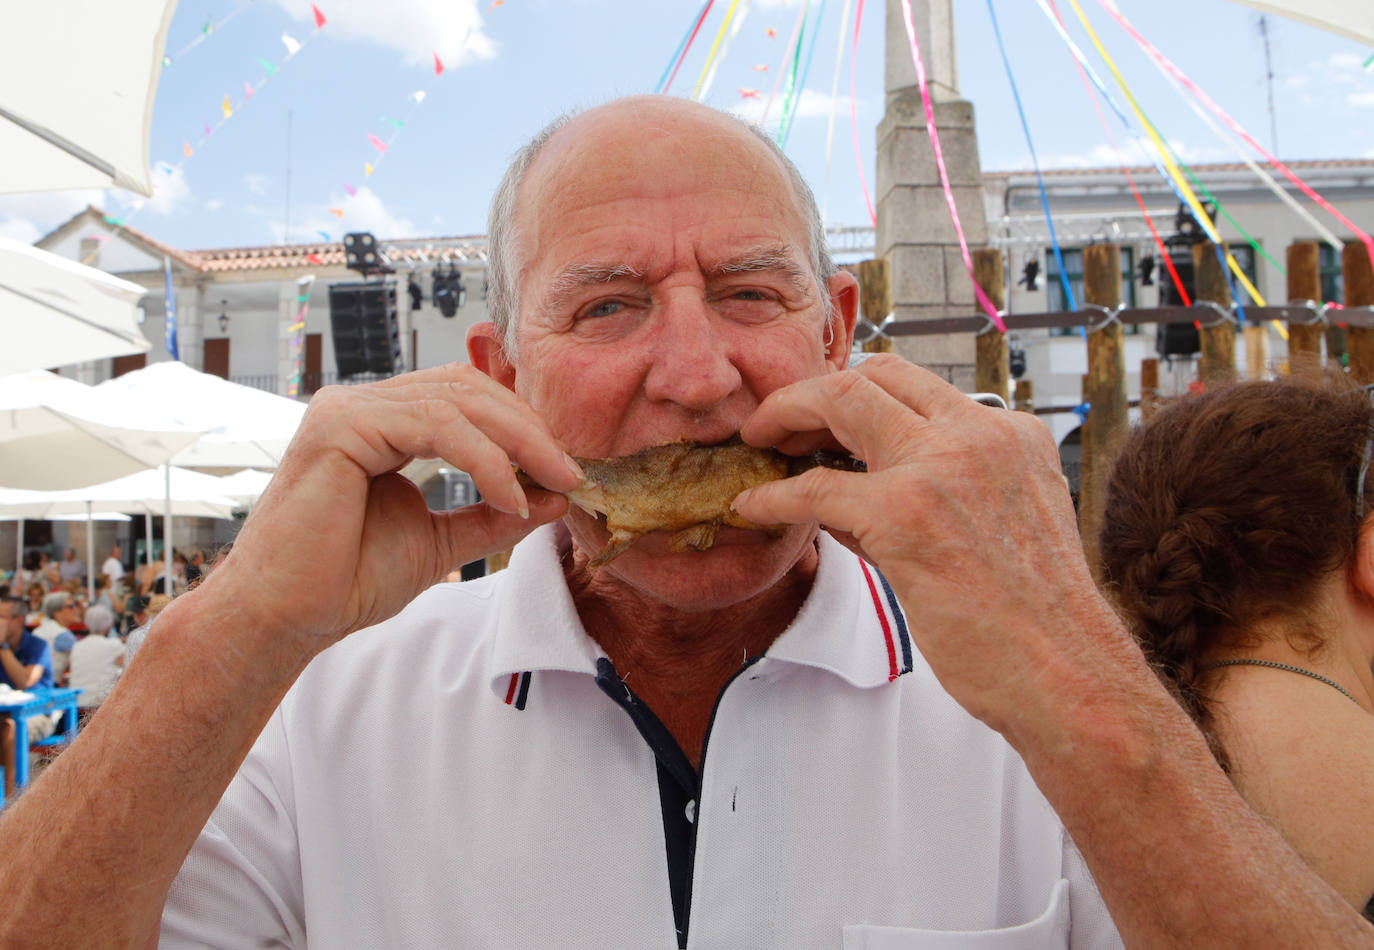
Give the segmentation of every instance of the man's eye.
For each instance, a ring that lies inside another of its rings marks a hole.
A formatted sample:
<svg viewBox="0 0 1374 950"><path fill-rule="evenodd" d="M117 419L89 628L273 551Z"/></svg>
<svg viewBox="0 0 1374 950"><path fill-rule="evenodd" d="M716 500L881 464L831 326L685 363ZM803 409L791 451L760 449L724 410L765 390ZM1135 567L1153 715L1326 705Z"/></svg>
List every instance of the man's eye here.
<svg viewBox="0 0 1374 950"><path fill-rule="evenodd" d="M603 317L610 316L618 312L622 308L622 304L618 301L611 300L601 302L590 308L585 312L584 316L589 317Z"/></svg>
<svg viewBox="0 0 1374 950"><path fill-rule="evenodd" d="M752 289L745 289L734 292L733 296L737 299L742 299L756 301L769 299L768 295L763 291Z"/></svg>

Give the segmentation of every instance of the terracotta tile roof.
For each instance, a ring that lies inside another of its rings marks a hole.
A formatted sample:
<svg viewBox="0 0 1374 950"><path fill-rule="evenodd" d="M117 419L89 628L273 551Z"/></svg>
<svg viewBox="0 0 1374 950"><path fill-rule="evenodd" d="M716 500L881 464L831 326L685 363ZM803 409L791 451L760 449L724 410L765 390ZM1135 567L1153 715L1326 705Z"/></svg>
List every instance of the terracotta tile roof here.
<svg viewBox="0 0 1374 950"><path fill-rule="evenodd" d="M324 267L345 268L345 253L342 243L305 244L206 249L192 252L206 272L221 272L286 268L301 269ZM483 235L451 238L426 238L379 242L383 253L397 270L443 262L459 263L486 260L486 240Z"/></svg>
<svg viewBox="0 0 1374 950"><path fill-rule="evenodd" d="M63 234L83 226L83 221L89 217L90 224L116 235L126 236L159 256L166 255L188 269L195 271L203 270L197 254L173 247L152 237L139 229L127 224L115 224L105 211L93 205L88 205L83 211L79 212L34 243L40 247L49 244Z"/></svg>

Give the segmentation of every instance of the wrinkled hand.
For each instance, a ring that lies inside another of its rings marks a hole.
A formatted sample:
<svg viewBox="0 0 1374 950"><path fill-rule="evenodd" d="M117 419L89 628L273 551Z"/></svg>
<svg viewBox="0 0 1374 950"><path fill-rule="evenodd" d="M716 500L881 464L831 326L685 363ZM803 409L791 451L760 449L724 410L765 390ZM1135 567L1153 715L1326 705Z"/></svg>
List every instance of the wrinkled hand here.
<svg viewBox="0 0 1374 950"><path fill-rule="evenodd" d="M581 479L542 419L514 393L471 366L454 364L366 385L331 387L316 392L277 472L240 533L230 556L202 586L237 590L254 623L295 641L307 658L349 632L384 620L458 565L508 548L536 527L566 512L567 500L553 491L524 493L515 480L512 461L553 490L570 491ZM484 502L451 512L430 512L418 487L396 472L415 458L438 458L470 474Z"/></svg>
<svg viewBox="0 0 1374 950"><path fill-rule="evenodd" d="M817 521L884 572L908 613L912 635L944 686L969 712L1005 733L1064 666L1064 661L1085 655L1084 630L1100 631L1104 647L1117 652L1129 643L1110 608L1097 593L1083 555L1073 508L1049 430L1029 415L981 406L928 372L894 356L878 356L848 371L802 381L769 394L741 431L746 442L799 454L836 440L868 464L867 474L817 468L797 477L760 486L735 501L740 515L763 524Z"/></svg>

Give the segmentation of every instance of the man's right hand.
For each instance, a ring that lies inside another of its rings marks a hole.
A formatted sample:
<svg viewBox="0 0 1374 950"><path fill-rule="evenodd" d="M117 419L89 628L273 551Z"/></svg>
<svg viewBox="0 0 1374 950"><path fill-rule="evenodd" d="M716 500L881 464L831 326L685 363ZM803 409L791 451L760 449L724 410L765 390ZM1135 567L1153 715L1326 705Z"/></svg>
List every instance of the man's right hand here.
<svg viewBox="0 0 1374 950"><path fill-rule="evenodd" d="M347 633L384 620L460 564L508 548L539 525L563 516L568 501L554 491L571 491L581 478L541 418L514 393L469 365L451 364L365 385L329 387L316 393L271 483L254 508L228 557L195 593L235 599L250 621L303 663ZM417 486L396 472L415 458L438 458L470 474L484 502L451 512L430 512ZM553 491L524 493L515 480L512 461Z"/></svg>

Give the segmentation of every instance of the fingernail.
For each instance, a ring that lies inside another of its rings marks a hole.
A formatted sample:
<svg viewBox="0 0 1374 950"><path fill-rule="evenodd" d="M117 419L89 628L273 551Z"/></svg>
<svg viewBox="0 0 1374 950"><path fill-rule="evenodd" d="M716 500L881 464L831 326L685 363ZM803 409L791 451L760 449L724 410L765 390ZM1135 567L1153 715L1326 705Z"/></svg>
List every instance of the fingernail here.
<svg viewBox="0 0 1374 950"><path fill-rule="evenodd" d="M731 504L731 509L737 511L740 503L747 501L753 490L754 489L746 489L737 496Z"/></svg>
<svg viewBox="0 0 1374 950"><path fill-rule="evenodd" d="M523 488L517 484L515 488L517 501L517 511L522 519L528 520L530 516L528 501Z"/></svg>
<svg viewBox="0 0 1374 950"><path fill-rule="evenodd" d="M585 480L585 474L575 460L569 455L566 452L564 456L569 469L572 473L580 482Z"/></svg>

